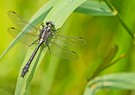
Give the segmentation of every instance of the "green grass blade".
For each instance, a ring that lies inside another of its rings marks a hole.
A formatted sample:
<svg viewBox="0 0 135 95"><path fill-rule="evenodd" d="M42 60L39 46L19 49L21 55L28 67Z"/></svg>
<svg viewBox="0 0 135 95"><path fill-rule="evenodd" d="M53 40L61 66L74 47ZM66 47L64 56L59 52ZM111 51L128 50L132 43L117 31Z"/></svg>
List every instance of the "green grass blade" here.
<svg viewBox="0 0 135 95"><path fill-rule="evenodd" d="M117 15L117 10L115 9L111 10L106 3L102 1L100 3L99 0L87 0L87 1L80 5L75 11L76 12L77 12L89 15L98 16L113 16Z"/></svg>
<svg viewBox="0 0 135 95"><path fill-rule="evenodd" d="M116 63L122 59L126 57L126 54L121 54L123 55L119 55L121 56L115 60L114 61L109 63L105 66L99 69L99 73L100 72L111 66Z"/></svg>
<svg viewBox="0 0 135 95"><path fill-rule="evenodd" d="M66 20L74 10L84 2L87 0L58 0L58 2L56 4L45 19L44 18L44 22L49 21L53 21L55 24L56 28L58 28L62 27L62 26Z"/></svg>
<svg viewBox="0 0 135 95"><path fill-rule="evenodd" d="M85 91L83 95L95 95L96 91L98 91L98 90L107 88L108 89L117 89L121 90L119 89L124 90L135 90L135 79L134 81L135 77L135 73L120 73L116 74L106 75L101 77L97 77L90 81L88 83L86 87Z"/></svg>
<svg viewBox="0 0 135 95"><path fill-rule="evenodd" d="M115 45L110 48L109 49L106 54L102 60L102 61L96 70L91 78L87 80L91 80L90 79L95 77L96 76L105 69L112 65L117 62L118 61L123 58L118 58L120 59L114 62L113 63L113 64L112 63L113 58L115 57L118 51L118 47L119 46Z"/></svg>
<svg viewBox="0 0 135 95"><path fill-rule="evenodd" d="M96 76L101 72L107 68L111 66L121 60L125 58L126 56L126 54L119 55L121 56L119 57L113 61L113 59L116 55L118 51L118 47L119 46L115 45L114 46L110 48L110 49L105 56L104 60L103 58L103 63L100 64L100 65L95 72L92 77L93 78Z"/></svg>
<svg viewBox="0 0 135 95"><path fill-rule="evenodd" d="M119 46L115 45L111 47L108 51L106 55L105 54L104 63L101 65L103 66L107 65L106 64L111 62L116 55L118 51L118 47Z"/></svg>
<svg viewBox="0 0 135 95"><path fill-rule="evenodd" d="M116 55L118 51L118 47L119 46L115 45L111 47L106 54L103 60L103 63L100 64L99 69L98 67L95 73L96 75L100 73L101 71L110 66L111 62Z"/></svg>

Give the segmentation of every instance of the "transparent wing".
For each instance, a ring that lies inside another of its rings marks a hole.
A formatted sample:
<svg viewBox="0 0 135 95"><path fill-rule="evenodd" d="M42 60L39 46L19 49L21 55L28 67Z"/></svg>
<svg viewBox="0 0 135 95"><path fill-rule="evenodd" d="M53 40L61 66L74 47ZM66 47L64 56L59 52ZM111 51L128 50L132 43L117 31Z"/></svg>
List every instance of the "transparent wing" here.
<svg viewBox="0 0 135 95"><path fill-rule="evenodd" d="M71 47L76 48L74 47L82 46L86 44L86 39L85 41L82 37L70 36L65 36L59 35L55 35L53 39L54 42L61 45L62 46L67 47L67 48Z"/></svg>
<svg viewBox="0 0 135 95"><path fill-rule="evenodd" d="M77 53L62 46L54 42L52 42L49 48L50 48L49 53L50 53L55 56L60 57L65 59L74 60L78 59L79 57Z"/></svg>
<svg viewBox="0 0 135 95"><path fill-rule="evenodd" d="M35 41L39 39L39 36L38 35L34 35L30 32L31 33L23 33L21 37L20 39L19 37L19 41L28 46L30 45ZM17 29L13 27L9 27L11 28L8 28L8 32L14 37L15 37L19 34L21 30ZM38 41L34 43L34 44L38 44Z"/></svg>
<svg viewBox="0 0 135 95"><path fill-rule="evenodd" d="M8 13L7 13L9 17L18 28L20 30L22 30L26 25L27 27L27 28L25 32L33 32L34 35L35 33L36 35L37 31L41 30L37 28L33 25L26 21L21 17L18 15L13 11L8 11Z"/></svg>
<svg viewBox="0 0 135 95"><path fill-rule="evenodd" d="M74 60L79 58L78 54L72 50L78 46L85 45L86 43L86 41L82 38L81 37L69 36L55 35L53 38L53 39L50 45L50 53L53 55L58 56L63 58L68 59Z"/></svg>

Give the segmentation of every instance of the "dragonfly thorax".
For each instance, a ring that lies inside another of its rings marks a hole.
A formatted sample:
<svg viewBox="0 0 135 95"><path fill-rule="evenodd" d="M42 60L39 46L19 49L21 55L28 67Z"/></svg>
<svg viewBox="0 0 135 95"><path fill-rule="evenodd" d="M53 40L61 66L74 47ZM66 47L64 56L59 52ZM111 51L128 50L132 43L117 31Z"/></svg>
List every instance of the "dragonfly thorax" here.
<svg viewBox="0 0 135 95"><path fill-rule="evenodd" d="M46 23L46 26L43 26L43 27L40 34L40 39L39 44L43 42L47 42L46 41L51 34L52 36L52 25L50 23Z"/></svg>
<svg viewBox="0 0 135 95"><path fill-rule="evenodd" d="M49 31L53 30L54 26L55 26L53 22L49 21L45 23L47 24L46 25L45 27L42 23L41 26L42 24L42 30L40 31L45 32L51 32Z"/></svg>

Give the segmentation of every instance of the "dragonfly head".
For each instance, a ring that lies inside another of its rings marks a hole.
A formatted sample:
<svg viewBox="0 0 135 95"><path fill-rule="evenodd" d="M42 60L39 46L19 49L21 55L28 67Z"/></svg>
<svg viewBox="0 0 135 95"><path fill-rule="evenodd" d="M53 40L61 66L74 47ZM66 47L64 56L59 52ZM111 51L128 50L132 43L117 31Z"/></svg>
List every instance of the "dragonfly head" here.
<svg viewBox="0 0 135 95"><path fill-rule="evenodd" d="M46 22L46 25L52 27L56 26L55 25L53 22L49 21L50 22Z"/></svg>
<svg viewBox="0 0 135 95"><path fill-rule="evenodd" d="M46 21L46 25L48 28L49 26L51 30L56 31L55 26L55 25L52 21L48 21L47 23Z"/></svg>

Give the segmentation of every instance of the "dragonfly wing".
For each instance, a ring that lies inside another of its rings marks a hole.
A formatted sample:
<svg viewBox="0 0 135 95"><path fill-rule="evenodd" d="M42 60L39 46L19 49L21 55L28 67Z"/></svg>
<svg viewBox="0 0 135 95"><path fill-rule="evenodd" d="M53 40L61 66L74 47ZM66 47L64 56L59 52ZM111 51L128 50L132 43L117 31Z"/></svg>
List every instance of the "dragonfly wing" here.
<svg viewBox="0 0 135 95"><path fill-rule="evenodd" d="M83 38L79 37L71 36L67 36L57 35L57 34L53 36L53 39L50 45L50 50L51 54L58 56L63 58L68 59L74 60L79 58L78 54L71 49L73 49L78 46L85 45L86 43L86 42Z"/></svg>
<svg viewBox="0 0 135 95"><path fill-rule="evenodd" d="M34 34L38 33L37 32L37 31L41 30L35 27L35 26L24 20L21 16L17 15L14 11L8 11L8 15L9 17L18 28L20 30L21 30L26 26L27 26L27 30L24 31L27 32L32 32Z"/></svg>
<svg viewBox="0 0 135 95"><path fill-rule="evenodd" d="M79 58L78 54L77 53L73 51L68 49L69 48L64 48L64 47L54 42L52 42L49 48L51 49L49 51L52 55L66 59L73 60L75 60Z"/></svg>
<svg viewBox="0 0 135 95"><path fill-rule="evenodd" d="M28 46L32 44L32 43L38 39L39 39L39 36L38 35L34 35L30 33L23 33L21 37L20 36L19 41ZM8 28L8 32L14 37L15 37L19 34L21 30L17 29L13 27L9 27L11 28ZM33 43L36 44L38 44L38 42Z"/></svg>
<svg viewBox="0 0 135 95"><path fill-rule="evenodd" d="M82 46L86 44L86 39L85 41L82 37L70 36L65 36L59 35L55 35L54 37L54 41L57 43L62 45L68 48L71 47L73 47Z"/></svg>

